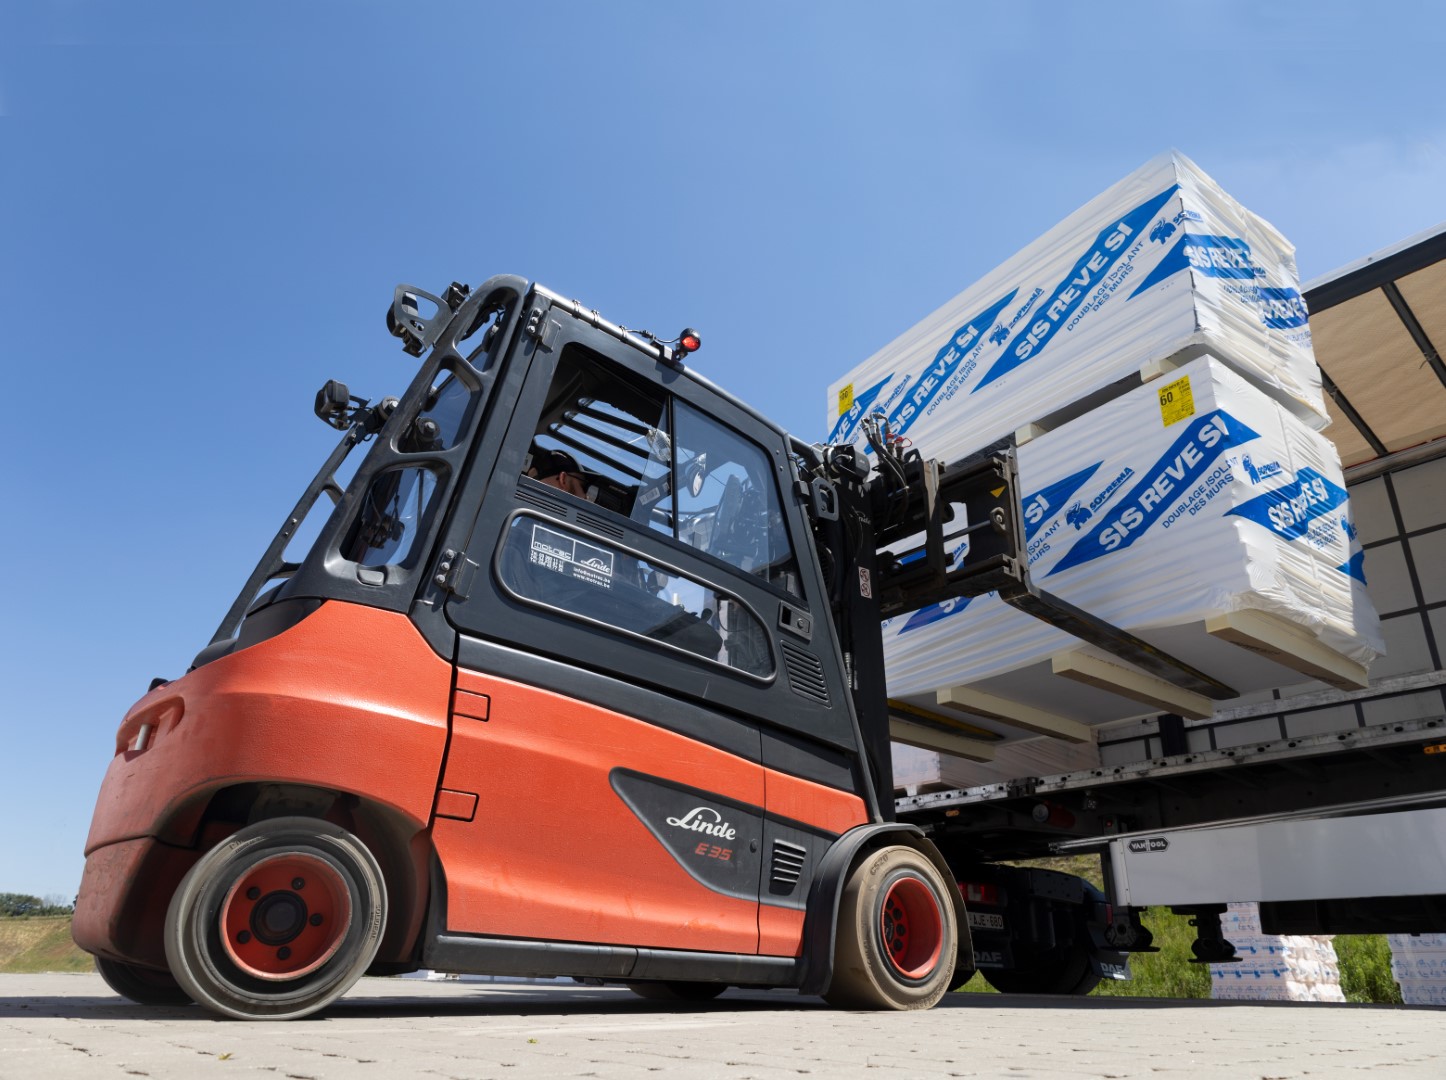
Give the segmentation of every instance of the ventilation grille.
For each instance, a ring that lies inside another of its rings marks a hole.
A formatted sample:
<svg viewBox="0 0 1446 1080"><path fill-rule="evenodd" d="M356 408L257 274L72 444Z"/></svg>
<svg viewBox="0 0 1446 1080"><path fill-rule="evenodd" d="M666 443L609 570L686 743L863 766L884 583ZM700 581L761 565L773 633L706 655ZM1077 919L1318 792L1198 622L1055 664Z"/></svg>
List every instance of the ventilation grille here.
<svg viewBox="0 0 1446 1080"><path fill-rule="evenodd" d="M624 531L620 526L585 511L578 511L577 521L580 526L590 529L600 534L619 540L624 539Z"/></svg>
<svg viewBox="0 0 1446 1080"><path fill-rule="evenodd" d="M516 490L516 497L519 502L554 513L562 513L564 505L559 497L553 497L545 492L529 486L519 484Z"/></svg>
<svg viewBox="0 0 1446 1080"><path fill-rule="evenodd" d="M773 842L772 853L771 882L779 891L791 891L801 878L807 857L807 849L802 846L776 838Z"/></svg>
<svg viewBox="0 0 1446 1080"><path fill-rule="evenodd" d="M790 687L795 694L826 705L831 704L821 662L817 657L785 639L780 642Z"/></svg>

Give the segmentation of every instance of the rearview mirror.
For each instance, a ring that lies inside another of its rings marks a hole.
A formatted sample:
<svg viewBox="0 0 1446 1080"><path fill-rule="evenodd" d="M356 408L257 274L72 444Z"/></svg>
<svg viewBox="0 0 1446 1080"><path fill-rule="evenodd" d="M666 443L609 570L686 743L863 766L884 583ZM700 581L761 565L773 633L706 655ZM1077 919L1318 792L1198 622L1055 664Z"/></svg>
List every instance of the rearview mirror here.
<svg viewBox="0 0 1446 1080"><path fill-rule="evenodd" d="M697 498L702 490L708 470L706 452L698 455L686 466L684 476L686 488L692 497Z"/></svg>
<svg viewBox="0 0 1446 1080"><path fill-rule="evenodd" d="M672 451L671 440L667 432L656 428L649 428L646 435L650 455L653 460L666 465L672 462Z"/></svg>

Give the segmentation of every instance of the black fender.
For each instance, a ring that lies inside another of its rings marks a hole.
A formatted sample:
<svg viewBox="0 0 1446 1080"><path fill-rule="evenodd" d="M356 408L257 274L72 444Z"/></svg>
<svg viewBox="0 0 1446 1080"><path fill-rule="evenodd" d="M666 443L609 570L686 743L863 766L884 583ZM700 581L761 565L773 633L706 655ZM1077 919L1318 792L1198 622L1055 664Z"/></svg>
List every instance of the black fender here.
<svg viewBox="0 0 1446 1080"><path fill-rule="evenodd" d="M831 984L836 941L837 919L842 894L850 873L865 851L881 845L878 841L912 847L931 860L950 887L948 891L955 908L959 939L958 955L972 958L972 945L962 896L959 892L954 874L936 845L917 826L898 822L880 822L858 826L839 837L824 855L814 876L807 901L803 939L802 974L799 990L801 994L821 995L827 992Z"/></svg>

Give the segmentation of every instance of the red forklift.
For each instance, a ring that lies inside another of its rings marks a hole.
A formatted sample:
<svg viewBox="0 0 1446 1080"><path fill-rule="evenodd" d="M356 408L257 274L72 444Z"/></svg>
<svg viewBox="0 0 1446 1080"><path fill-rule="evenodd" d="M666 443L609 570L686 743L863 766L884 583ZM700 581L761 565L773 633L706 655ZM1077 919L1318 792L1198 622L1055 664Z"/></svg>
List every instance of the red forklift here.
<svg viewBox="0 0 1446 1080"><path fill-rule="evenodd" d="M317 394L316 415L345 434L280 529L212 639L179 679L157 679L121 723L90 831L73 933L113 989L138 1003L199 1005L227 1017L289 1020L323 1009L363 975L428 969L513 976L565 976L628 985L644 997L707 1000L730 986L795 989L849 1009L928 1009L975 971L970 931L956 873L919 826L894 820L880 620L888 615L993 588L1041 603L1027 582L1011 454L991 452L947 468L902 448L877 418L868 420L872 452L803 443L689 368L696 332L667 341L618 326L538 285L501 275L473 290L455 283L439 296L399 286L386 322L421 367L403 396L370 403L331 381Z"/></svg>

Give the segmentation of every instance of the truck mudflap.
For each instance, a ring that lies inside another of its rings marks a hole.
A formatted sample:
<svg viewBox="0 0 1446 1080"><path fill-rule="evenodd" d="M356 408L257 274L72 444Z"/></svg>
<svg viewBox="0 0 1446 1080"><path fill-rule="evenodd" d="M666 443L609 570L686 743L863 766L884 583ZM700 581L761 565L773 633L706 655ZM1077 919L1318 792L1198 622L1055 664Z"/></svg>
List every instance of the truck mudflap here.
<svg viewBox="0 0 1446 1080"><path fill-rule="evenodd" d="M1007 969L1013 967L1013 951L1007 938L998 935L982 933L975 929L973 936L973 956L976 969Z"/></svg>
<svg viewBox="0 0 1446 1080"><path fill-rule="evenodd" d="M1096 972L1101 978L1122 981L1130 980L1132 976L1128 964L1128 957L1123 954L1116 954L1120 956L1120 961L1107 961L1097 956L1091 959Z"/></svg>
<svg viewBox="0 0 1446 1080"><path fill-rule="evenodd" d="M960 887L968 905L967 917L973 938L973 961L987 982L1003 992L1083 995L1104 979L1129 979L1128 956L1111 945L1106 937L1114 915L1103 893L1080 877L1042 869L994 866L970 868Z"/></svg>

